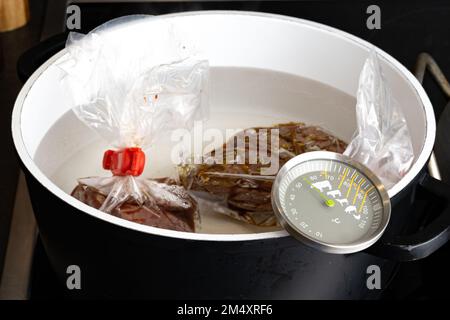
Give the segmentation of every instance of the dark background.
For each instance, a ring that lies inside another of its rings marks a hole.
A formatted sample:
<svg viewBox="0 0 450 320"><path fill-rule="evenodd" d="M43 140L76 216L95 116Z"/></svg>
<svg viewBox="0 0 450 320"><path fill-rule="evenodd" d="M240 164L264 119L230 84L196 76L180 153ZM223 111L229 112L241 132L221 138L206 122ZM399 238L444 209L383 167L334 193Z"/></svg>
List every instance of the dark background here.
<svg viewBox="0 0 450 320"><path fill-rule="evenodd" d="M121 3L76 3L81 9L81 32L85 33L104 22L113 18L129 14L143 13L156 15L173 12L200 10L245 10L275 13L298 17L323 23L346 31L371 42L389 53L412 71L418 54L425 51L432 55L445 73L450 76L450 1L260 1L202 2L195 2ZM0 274L2 269L5 250L9 233L9 227L15 196L19 166L11 139L10 128L10 117L15 98L22 85L16 74L16 61L21 54L41 41L65 31L65 0L30 0L31 20L28 25L17 30L0 34L0 137L2 145L0 164L2 170L0 182ZM445 246L440 252L421 263L412 263L402 267L405 271L399 276L400 286L407 291L400 293L393 289L387 293L387 297L411 297L418 298L437 297L434 290L436 286L448 285L448 280L440 281L440 276L444 277L450 264L440 263L448 257L449 246ZM424 86L434 105L438 117L448 101L427 75ZM381 30L368 30L366 26L367 7L372 4L378 4L381 9ZM42 269L34 270L34 274L47 274L48 270L43 266ZM45 265L45 258L37 254L38 265ZM440 166L446 165L445 159L440 159ZM37 252L42 252L39 246Z"/></svg>

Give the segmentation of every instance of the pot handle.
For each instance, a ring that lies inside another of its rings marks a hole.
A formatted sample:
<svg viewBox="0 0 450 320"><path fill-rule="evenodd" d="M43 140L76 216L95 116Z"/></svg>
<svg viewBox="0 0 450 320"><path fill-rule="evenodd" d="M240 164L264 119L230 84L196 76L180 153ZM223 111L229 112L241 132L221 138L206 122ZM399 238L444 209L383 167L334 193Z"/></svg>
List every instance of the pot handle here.
<svg viewBox="0 0 450 320"><path fill-rule="evenodd" d="M422 229L414 234L396 236L389 240L382 240L367 250L370 253L383 258L400 262L410 261L422 259L433 253L446 243L450 237L450 186L443 182L432 177L428 173L424 173L419 180L419 185L432 194L445 201L444 208L440 214L430 223Z"/></svg>
<svg viewBox="0 0 450 320"><path fill-rule="evenodd" d="M64 48L68 33L62 33L51 37L45 40L34 47L30 48L19 57L17 64L17 71L19 79L24 83L32 75L34 71L48 59L53 55Z"/></svg>

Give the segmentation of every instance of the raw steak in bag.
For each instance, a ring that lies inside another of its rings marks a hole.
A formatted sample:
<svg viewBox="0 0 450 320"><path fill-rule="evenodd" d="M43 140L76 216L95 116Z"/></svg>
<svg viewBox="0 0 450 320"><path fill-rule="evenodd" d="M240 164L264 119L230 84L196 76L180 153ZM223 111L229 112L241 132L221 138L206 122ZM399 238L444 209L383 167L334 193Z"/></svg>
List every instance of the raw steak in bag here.
<svg viewBox="0 0 450 320"><path fill-rule="evenodd" d="M159 19L146 16L124 18L110 22L85 35L70 33L66 46L67 54L58 65L66 72L63 81L72 96L75 106L73 110L77 117L98 135L110 144L111 149L105 151L102 165L105 170L110 170L112 174L99 177L80 178L72 194L77 199L95 208L127 220L152 226L175 230L193 232L198 218L198 205L183 187L170 178L150 179L141 177L146 160L145 151L158 139L177 128L190 128L194 120L204 118L206 90L209 68L207 61L193 59L184 55L186 47L177 41L175 29L160 20L147 25L148 19Z"/></svg>

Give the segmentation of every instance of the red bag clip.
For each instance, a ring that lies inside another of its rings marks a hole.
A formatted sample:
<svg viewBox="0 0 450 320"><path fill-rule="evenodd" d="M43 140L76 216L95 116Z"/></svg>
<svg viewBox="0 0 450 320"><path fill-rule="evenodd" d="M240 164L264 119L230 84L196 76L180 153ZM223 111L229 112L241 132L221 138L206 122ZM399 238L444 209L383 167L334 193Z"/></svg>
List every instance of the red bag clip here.
<svg viewBox="0 0 450 320"><path fill-rule="evenodd" d="M141 175L144 169L145 161L145 153L139 148L126 148L121 150L116 151L112 150L108 150L104 153L103 162L103 168L107 170L111 170L114 176L124 176L128 175L137 176Z"/></svg>

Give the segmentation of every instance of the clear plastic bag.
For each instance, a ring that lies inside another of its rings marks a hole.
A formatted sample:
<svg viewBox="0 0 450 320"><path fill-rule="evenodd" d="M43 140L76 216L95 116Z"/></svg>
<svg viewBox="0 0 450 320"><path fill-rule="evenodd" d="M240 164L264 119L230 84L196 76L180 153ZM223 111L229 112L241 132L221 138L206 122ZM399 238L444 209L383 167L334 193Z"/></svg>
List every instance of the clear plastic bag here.
<svg viewBox="0 0 450 320"><path fill-rule="evenodd" d="M153 142L177 128L190 128L195 120L204 119L207 113L207 85L209 69L207 61L190 58L176 30L161 19L147 16L132 16L114 20L103 25L86 35L71 33L66 44L67 53L58 65L66 72L63 81L72 95L75 106L73 110L77 117L114 148L104 159L115 175L111 177L92 177L79 179L79 185L72 194L81 200L103 211L137 222L184 231L194 231L192 227L179 227L176 222L177 216L186 218L187 224L198 215L196 202L182 187L175 184L173 180L153 180L137 177L142 171L143 151L149 148ZM141 169L120 171L125 165L140 165ZM150 25L148 19L156 19Z"/></svg>
<svg viewBox="0 0 450 320"><path fill-rule="evenodd" d="M369 167L380 178L387 188L393 186L407 172L414 158L411 140L404 115L392 96L388 84L384 78L376 53L372 51L361 72L357 96L356 114L357 118L357 130L349 145L327 133L321 128L298 123L284 124L273 127L279 129L279 148L271 151L277 153L280 167L292 157L305 152L323 150L346 154ZM267 176L261 173L261 165L213 164L185 165L180 167L180 178L185 187L209 204L209 210L225 215L240 221L260 226L274 226L278 224L271 207L271 187L275 175ZM244 151L251 151L251 147L247 144ZM240 151L235 148L234 153Z"/></svg>
<svg viewBox="0 0 450 320"><path fill-rule="evenodd" d="M411 139L404 114L392 95L389 85L384 77L376 52L372 49L369 56L364 65L360 75L358 88L356 109L357 129L355 134L344 153L370 168L381 180L388 189L397 183L406 173L412 164L414 157Z"/></svg>
<svg viewBox="0 0 450 320"><path fill-rule="evenodd" d="M273 182L279 168L289 160L299 154L310 151L325 150L342 153L346 147L345 143L317 126L308 126L302 123L286 123L267 128L251 128L238 133L218 149L214 150L203 164L185 164L179 167L180 182L190 191L208 212L213 212L225 215L239 221L263 227L272 227L278 224L271 205L271 191ZM260 154L261 150L265 154L270 154L271 161L275 160L278 165L276 171L268 175L263 169L274 164L263 164L260 157L257 162L250 163L251 154ZM232 158L239 160L239 155L243 156L245 163L236 163L225 161L227 153L231 153ZM219 152L224 156L223 162L209 161L212 157L215 161ZM261 136L268 140L265 148L261 148ZM257 144L250 143L252 136L260 136ZM234 143L235 139L246 142L241 148L238 143ZM276 144L271 143L274 137L278 140ZM248 136L248 141L242 138ZM230 144L234 148L228 148ZM259 135L263 131L263 135Z"/></svg>

